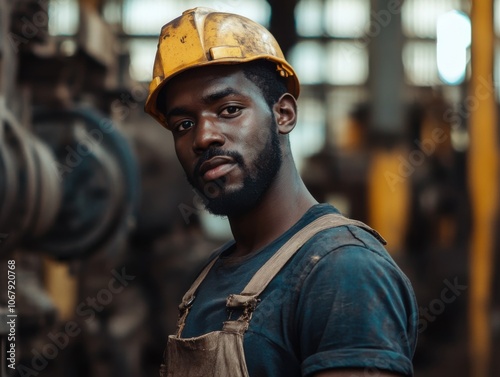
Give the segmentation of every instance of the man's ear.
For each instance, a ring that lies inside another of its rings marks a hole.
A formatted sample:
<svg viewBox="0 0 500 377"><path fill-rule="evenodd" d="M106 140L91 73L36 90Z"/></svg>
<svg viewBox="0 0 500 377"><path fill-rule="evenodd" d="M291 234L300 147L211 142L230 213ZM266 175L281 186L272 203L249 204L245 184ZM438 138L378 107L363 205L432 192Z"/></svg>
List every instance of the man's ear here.
<svg viewBox="0 0 500 377"><path fill-rule="evenodd" d="M280 98L273 106L273 113L275 117L278 128L280 134L287 134L292 131L296 124L297 120L297 104L295 99L290 93L284 93Z"/></svg>

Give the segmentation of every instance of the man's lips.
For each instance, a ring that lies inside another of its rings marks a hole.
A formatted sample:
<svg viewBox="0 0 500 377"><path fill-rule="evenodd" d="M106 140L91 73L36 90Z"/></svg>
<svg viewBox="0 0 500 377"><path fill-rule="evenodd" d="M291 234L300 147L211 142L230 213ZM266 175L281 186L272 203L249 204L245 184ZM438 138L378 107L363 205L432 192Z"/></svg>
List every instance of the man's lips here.
<svg viewBox="0 0 500 377"><path fill-rule="evenodd" d="M204 180L208 181L217 179L225 175L230 171L236 166L236 162L230 157L226 156L216 156L202 163L199 170L200 175L202 176Z"/></svg>

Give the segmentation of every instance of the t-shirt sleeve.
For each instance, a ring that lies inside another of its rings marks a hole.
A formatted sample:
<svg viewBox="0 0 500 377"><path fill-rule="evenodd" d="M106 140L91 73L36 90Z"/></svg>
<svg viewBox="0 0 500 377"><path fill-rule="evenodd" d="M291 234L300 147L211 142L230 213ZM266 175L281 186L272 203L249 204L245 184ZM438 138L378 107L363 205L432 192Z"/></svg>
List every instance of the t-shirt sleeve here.
<svg viewBox="0 0 500 377"><path fill-rule="evenodd" d="M413 292L408 280L395 264L381 254L361 246L344 246L326 254L318 261L304 280L297 306L297 326L299 333L303 376L310 376L319 371L332 368L365 368L371 375L383 370L395 372L407 376L413 376L412 360L416 339L416 324L418 313Z"/></svg>

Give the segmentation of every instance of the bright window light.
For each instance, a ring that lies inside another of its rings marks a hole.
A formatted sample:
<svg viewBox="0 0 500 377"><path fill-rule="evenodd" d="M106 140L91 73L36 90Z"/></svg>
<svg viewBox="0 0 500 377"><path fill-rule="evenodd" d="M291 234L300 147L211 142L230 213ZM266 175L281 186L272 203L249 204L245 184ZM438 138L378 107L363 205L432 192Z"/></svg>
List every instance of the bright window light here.
<svg viewBox="0 0 500 377"><path fill-rule="evenodd" d="M49 23L48 27L50 35L59 36L57 35L66 36L76 35L79 25L79 6L77 0L52 0L49 4L48 12L49 16Z"/></svg>
<svg viewBox="0 0 500 377"><path fill-rule="evenodd" d="M465 78L467 62L467 50L471 43L471 25L469 17L462 12L454 10L441 15L438 19L437 24L437 65L440 78L447 84L452 85L460 84Z"/></svg>
<svg viewBox="0 0 500 377"><path fill-rule="evenodd" d="M354 43L346 42L331 42L328 47L328 57L326 71L326 79L330 84L339 85L356 85L363 84L366 80L368 76L368 54L366 48L361 48Z"/></svg>
<svg viewBox="0 0 500 377"><path fill-rule="evenodd" d="M342 147L342 142L345 136L348 115L356 105L367 101L368 95L366 88L358 86L359 87L334 87L327 93L326 101L329 105L327 107L327 117L329 144L334 145L338 147Z"/></svg>
<svg viewBox="0 0 500 377"><path fill-rule="evenodd" d="M448 11L455 9L460 9L461 4L461 0L442 0L438 1L434 0L405 0L402 7L402 21L403 29L406 35L425 38L432 38L436 37L436 23L439 16Z"/></svg>
<svg viewBox="0 0 500 377"><path fill-rule="evenodd" d="M325 52L322 44L311 41L303 41L305 42L300 42L295 45L290 52L289 61L296 71L299 78L302 84L318 84L323 82L324 76L324 70Z"/></svg>
<svg viewBox="0 0 500 377"><path fill-rule="evenodd" d="M322 1L318 0L301 0L297 5L295 9L295 13L296 25L297 33L302 36L321 36L323 33L323 26L322 22L323 14L323 5Z"/></svg>
<svg viewBox="0 0 500 377"><path fill-rule="evenodd" d="M242 15L255 21L265 26L269 25L271 10L269 3L264 0L229 0L225 1L215 0L211 1L187 0L182 1L174 0L167 1L163 0L124 0L123 16L123 28L126 33L134 35L155 35L159 34L161 27L171 20L180 16L186 10L192 8L201 6L211 8L216 10L230 12Z"/></svg>
<svg viewBox="0 0 500 377"><path fill-rule="evenodd" d="M299 105L298 120L296 128L290 134L290 141L293 155L299 171L304 159L318 152L323 146L325 142L325 129L326 119L325 108L323 102L310 97L299 98Z"/></svg>
<svg viewBox="0 0 500 377"><path fill-rule="evenodd" d="M157 0L143 0L139 1L133 0L125 0L123 6L123 28L126 33L134 35L154 35L159 34L161 27L170 20L180 15L175 12L166 2Z"/></svg>
<svg viewBox="0 0 500 377"><path fill-rule="evenodd" d="M157 46L157 39L131 39L128 41L129 45L130 59L130 72L131 76L134 80L146 82L151 81L155 55Z"/></svg>
<svg viewBox="0 0 500 377"><path fill-rule="evenodd" d="M324 15L325 19L325 28L329 35L341 37L359 37L364 35L366 29L368 29L370 21L369 17L370 3L365 0L351 0L347 1L343 0L326 0Z"/></svg>
<svg viewBox="0 0 500 377"><path fill-rule="evenodd" d="M432 86L440 83L436 61L436 48L434 42L418 41L413 41L408 43L404 46L403 53L403 60L406 77L411 84L418 86Z"/></svg>
<svg viewBox="0 0 500 377"><path fill-rule="evenodd" d="M269 4L266 0L227 0L225 1L216 0L204 2L202 6L206 6L218 10L238 14L246 17L266 27L269 27L271 14L271 8ZM201 4L198 0L196 4Z"/></svg>
<svg viewBox="0 0 500 377"><path fill-rule="evenodd" d="M104 5L103 10L103 14L104 20L108 23L113 25L122 23L121 22L122 13L122 9L121 4L116 1L107 1Z"/></svg>

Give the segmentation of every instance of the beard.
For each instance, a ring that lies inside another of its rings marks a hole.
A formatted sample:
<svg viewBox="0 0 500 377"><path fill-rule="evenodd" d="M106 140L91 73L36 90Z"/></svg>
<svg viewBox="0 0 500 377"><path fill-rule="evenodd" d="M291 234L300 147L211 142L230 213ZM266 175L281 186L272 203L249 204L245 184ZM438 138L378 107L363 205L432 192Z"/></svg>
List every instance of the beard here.
<svg viewBox="0 0 500 377"><path fill-rule="evenodd" d="M216 147L208 149L200 159L195 170L196 173L200 164L216 156L231 156L244 173L244 179L241 188L227 192L225 186L225 177L208 183L202 192L194 180L188 176L188 181L200 194L205 200L205 207L210 213L220 216L241 216L257 206L275 179L277 174L281 167L282 163L281 147L278 134L274 131L277 127L275 120L273 118L270 129L270 135L251 167L245 163L242 155L237 152L231 151L225 151L220 148Z"/></svg>

